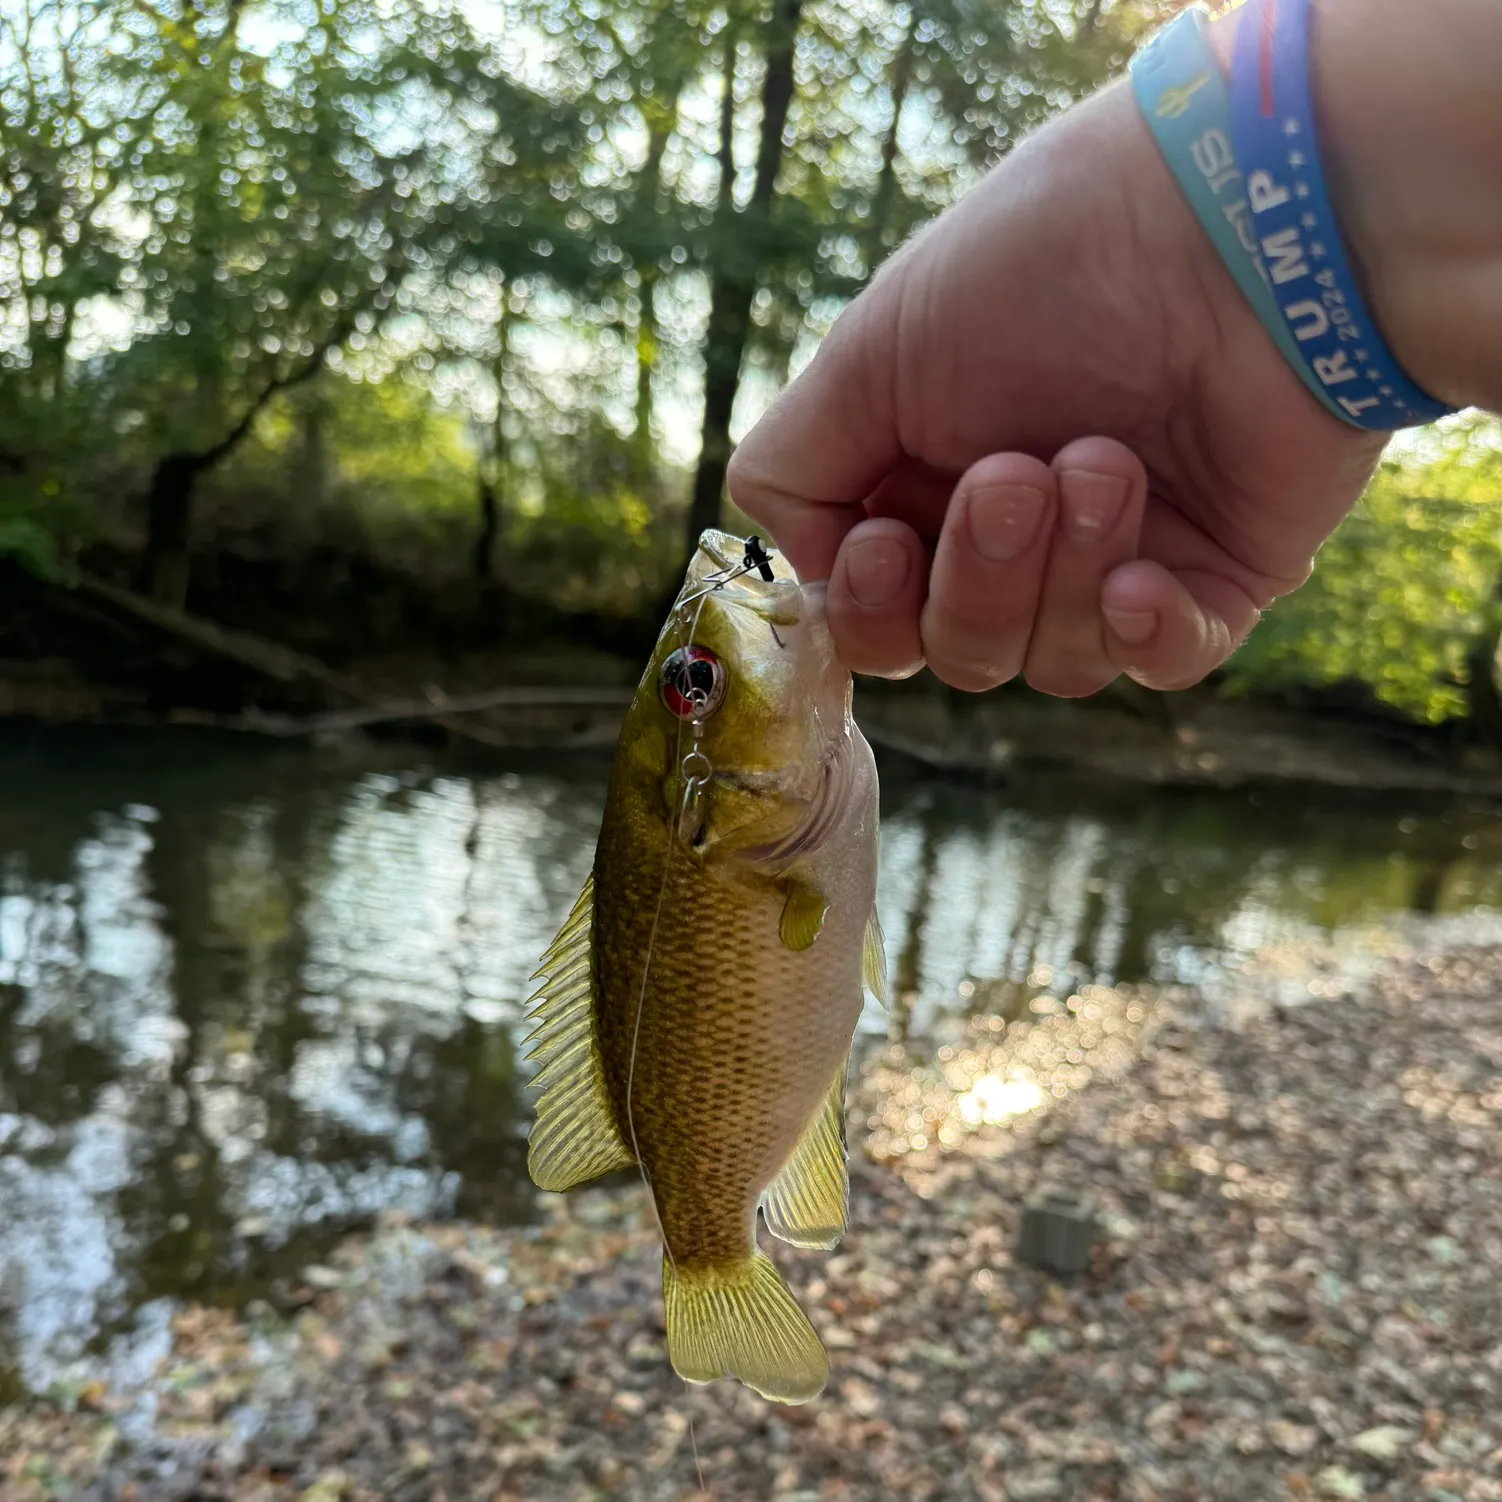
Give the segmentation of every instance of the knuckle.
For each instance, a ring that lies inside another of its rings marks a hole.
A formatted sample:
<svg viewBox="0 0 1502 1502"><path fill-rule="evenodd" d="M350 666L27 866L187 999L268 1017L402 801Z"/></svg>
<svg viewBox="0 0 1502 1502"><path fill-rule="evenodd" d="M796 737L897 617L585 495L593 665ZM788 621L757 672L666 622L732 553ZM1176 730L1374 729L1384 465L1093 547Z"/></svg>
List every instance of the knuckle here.
<svg viewBox="0 0 1502 1502"><path fill-rule="evenodd" d="M727 464L726 475L726 484L734 503L754 516L764 483L756 464L754 440L749 437L732 451Z"/></svg>

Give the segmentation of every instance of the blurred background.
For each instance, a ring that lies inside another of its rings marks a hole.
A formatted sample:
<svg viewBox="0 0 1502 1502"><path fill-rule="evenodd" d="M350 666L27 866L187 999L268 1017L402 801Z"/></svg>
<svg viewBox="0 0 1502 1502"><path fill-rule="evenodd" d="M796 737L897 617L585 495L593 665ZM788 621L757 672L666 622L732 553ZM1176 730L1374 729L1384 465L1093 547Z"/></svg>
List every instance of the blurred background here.
<svg viewBox="0 0 1502 1502"><path fill-rule="evenodd" d="M6 0L0 8L0 561L8 608L0 625L0 695L17 711L235 710L294 692L140 616L68 585L105 583L400 686L437 679L450 691L517 675L516 649L569 643L640 653L699 529L719 518L729 449L893 246L959 195L1024 132L1119 70L1145 32L1178 7L1152 0L947 0L941 4L498 3ZM1502 467L1492 427L1463 421L1397 452L1304 591L1276 609L1215 690L1348 708L1493 743L1502 733L1494 680L1499 559L1493 509ZM544 674L600 681L601 667L577 661Z"/></svg>
<svg viewBox="0 0 1502 1502"><path fill-rule="evenodd" d="M516 1046L528 975L588 870L616 720L697 532L720 518L731 447L895 245L960 194L1024 133L1107 78L1177 5L1140 0L734 1L554 0L0 0L0 1324L0 1399L159 1354L175 1307L263 1298L381 1211L515 1223L535 1214L522 1163L528 1111ZM1494 424L1470 416L1403 439L1300 593L1279 605L1223 673L1188 695L1122 689L1085 704L1049 703L1017 685L975 703L923 681L859 691L883 767L882 903L898 1001L864 1032L932 1054L981 1016L1029 1022L1049 988L1185 985L1213 1012L1251 956L1317 939L1346 944L1354 975L1369 926L1418 914L1482 924L1502 896L1497 650L1502 624L1502 444ZM1089 1060L1077 1048L974 1108L996 1122L1064 1094Z"/></svg>

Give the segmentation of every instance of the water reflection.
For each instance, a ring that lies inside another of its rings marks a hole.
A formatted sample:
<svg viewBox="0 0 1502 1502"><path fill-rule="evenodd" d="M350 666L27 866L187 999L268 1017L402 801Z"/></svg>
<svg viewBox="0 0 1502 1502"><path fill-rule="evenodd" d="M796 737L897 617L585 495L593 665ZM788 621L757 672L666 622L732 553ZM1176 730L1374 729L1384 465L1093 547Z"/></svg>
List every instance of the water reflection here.
<svg viewBox="0 0 1502 1502"><path fill-rule="evenodd" d="M236 1300L283 1286L335 1236L383 1209L514 1221L530 1214L516 1033L531 967L584 880L604 789L604 763L410 766L399 754L292 751L181 735L48 736L0 747L0 1255L0 1389L10 1368L35 1389L172 1298ZM1393 809L1394 799L1148 793L1046 783L997 794L887 778L880 900L894 969L894 1016L867 1015L867 1031L952 1043L978 1014L1020 1018L1040 984L1202 979L1261 944L1409 908L1458 913L1499 903L1502 832L1489 809L1461 806ZM969 1087L980 1119L1011 1110L1026 1080L980 1075Z"/></svg>

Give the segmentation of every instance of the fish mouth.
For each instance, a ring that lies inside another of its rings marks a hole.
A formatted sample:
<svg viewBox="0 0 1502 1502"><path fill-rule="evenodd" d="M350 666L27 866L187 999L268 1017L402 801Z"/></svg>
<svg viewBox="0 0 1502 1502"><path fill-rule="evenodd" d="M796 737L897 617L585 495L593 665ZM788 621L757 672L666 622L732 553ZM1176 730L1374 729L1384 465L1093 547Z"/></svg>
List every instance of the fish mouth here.
<svg viewBox="0 0 1502 1502"><path fill-rule="evenodd" d="M752 544L761 545L758 538L748 540L712 528L702 533L674 609L682 613L712 594L726 601L747 608L767 619L774 628L797 625L804 605L803 593L792 569L775 545L766 545L757 559L753 557Z"/></svg>
<svg viewBox="0 0 1502 1502"><path fill-rule="evenodd" d="M837 738L822 764L819 784L796 827L783 839L747 850L747 858L756 864L776 870L782 870L819 849L832 832L848 800L853 762L850 737L846 735ZM740 781L750 789L764 791L781 788L780 774L749 774Z"/></svg>

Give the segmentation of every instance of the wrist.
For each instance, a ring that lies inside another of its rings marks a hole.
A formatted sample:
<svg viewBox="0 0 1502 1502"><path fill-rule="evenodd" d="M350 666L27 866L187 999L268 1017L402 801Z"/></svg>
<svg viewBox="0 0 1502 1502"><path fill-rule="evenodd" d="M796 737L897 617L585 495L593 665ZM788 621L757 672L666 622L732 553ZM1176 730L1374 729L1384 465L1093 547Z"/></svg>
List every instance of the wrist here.
<svg viewBox="0 0 1502 1502"><path fill-rule="evenodd" d="M1502 406L1502 190L1502 6L1477 0L1314 0L1310 55L1311 83L1327 186L1344 240L1369 306L1393 354L1413 381L1450 406ZM1227 66L1237 17L1233 12L1212 25L1210 40Z"/></svg>

